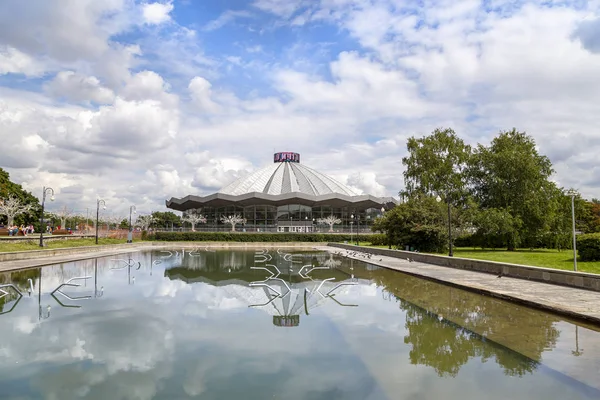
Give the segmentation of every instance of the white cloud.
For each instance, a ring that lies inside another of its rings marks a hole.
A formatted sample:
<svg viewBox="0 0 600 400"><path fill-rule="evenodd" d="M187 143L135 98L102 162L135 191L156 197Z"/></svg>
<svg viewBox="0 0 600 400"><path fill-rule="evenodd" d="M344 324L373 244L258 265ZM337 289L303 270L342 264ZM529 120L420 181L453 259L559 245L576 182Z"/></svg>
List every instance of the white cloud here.
<svg viewBox="0 0 600 400"><path fill-rule="evenodd" d="M114 100L114 95L113 91L102 86L99 80L93 76L89 77L72 71L60 71L48 85L47 88L52 96L62 97L75 102L87 102L92 101L96 103L105 104L110 103Z"/></svg>
<svg viewBox="0 0 600 400"><path fill-rule="evenodd" d="M171 1L164 3L155 2L153 3L147 3L142 6L142 10L144 19L147 24L153 24L158 25L167 22L171 20L170 12L172 11L174 7Z"/></svg>
<svg viewBox="0 0 600 400"><path fill-rule="evenodd" d="M600 183L594 176L600 137L596 132L596 105L600 100L600 56L596 48L597 2L579 7L529 1L496 1L487 8L476 0L400 3L390 0L257 0L250 9L217 12L221 16L203 28L178 25L172 2L140 3L123 0L74 2L67 13L59 0L24 2L9 0L0 3L0 75L16 89L0 88L0 138L3 144L3 164L15 179L36 193L43 184L66 190L56 201L92 205L99 194L107 198L116 211L132 202L147 210L161 210L167 197L210 193L239 176L271 162L272 151L290 150L302 153L302 162L362 191L378 195L396 195L403 185L401 161L408 136L427 134L439 126L451 126L470 143L486 143L501 129L524 129L537 140L540 150L551 157L557 171L555 178L560 185L578 187L586 197L600 197ZM227 46L205 46L206 35L230 34L227 29L247 28L249 36ZM331 24L337 34L315 40L308 32L317 24ZM250 16L275 19L257 31ZM287 50L284 57L274 53L274 39ZM288 32L297 32L302 40L286 42ZM247 18L233 27L226 24L236 18ZM40 85L38 77L53 77ZM47 88L36 92L36 84Z"/></svg>
<svg viewBox="0 0 600 400"><path fill-rule="evenodd" d="M252 17L251 13L247 11L243 11L227 10L218 17L218 18L211 21L205 25L203 29L206 31L211 31L216 30L235 20L237 18L247 18Z"/></svg>
<svg viewBox="0 0 600 400"><path fill-rule="evenodd" d="M27 76L39 76L43 74L43 67L37 63L35 59L13 47L7 46L0 46L0 75L12 73L19 74L23 74Z"/></svg>

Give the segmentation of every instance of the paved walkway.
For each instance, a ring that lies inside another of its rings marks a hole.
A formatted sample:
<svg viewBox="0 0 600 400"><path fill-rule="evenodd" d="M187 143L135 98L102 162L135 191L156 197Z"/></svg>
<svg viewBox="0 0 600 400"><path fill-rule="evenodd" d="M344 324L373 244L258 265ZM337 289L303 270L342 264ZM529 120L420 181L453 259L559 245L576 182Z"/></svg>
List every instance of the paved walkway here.
<svg viewBox="0 0 600 400"><path fill-rule="evenodd" d="M462 270L423 263L385 256L375 255L368 259L361 255L349 256L355 251L348 251L338 248L318 245L317 249L335 253L379 266L392 269L413 275L489 295L548 310L572 317L586 320L600 325L600 292L596 292L520 279L505 277L499 278L491 274Z"/></svg>
<svg viewBox="0 0 600 400"><path fill-rule="evenodd" d="M4 261L0 262L0 272L6 272L16 270L59 264L67 262L71 262L80 260L96 258L119 254L123 254L140 251L140 250L156 248L151 245L146 246L124 247L121 249L116 248L96 251L83 253L77 253L29 259L24 260Z"/></svg>

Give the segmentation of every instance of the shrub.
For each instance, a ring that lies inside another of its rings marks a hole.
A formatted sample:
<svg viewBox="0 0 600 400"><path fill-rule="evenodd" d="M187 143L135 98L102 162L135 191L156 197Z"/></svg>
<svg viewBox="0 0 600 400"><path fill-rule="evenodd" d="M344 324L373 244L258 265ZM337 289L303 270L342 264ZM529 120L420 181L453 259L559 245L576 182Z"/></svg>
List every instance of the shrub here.
<svg viewBox="0 0 600 400"><path fill-rule="evenodd" d="M370 235L363 235L365 236L369 236L368 242L372 245L376 246L380 246L387 245L388 243L387 236L384 234L374 234ZM363 236L362 234L361 237Z"/></svg>
<svg viewBox="0 0 600 400"><path fill-rule="evenodd" d="M232 232L156 232L153 237L154 240L163 241L212 241L235 242L333 242L356 241L373 243L374 237L383 235L363 234L359 235L341 234L301 233L254 233Z"/></svg>
<svg viewBox="0 0 600 400"><path fill-rule="evenodd" d="M600 233L595 233L591 234L585 234L577 236L577 245L578 257L580 261L600 261Z"/></svg>

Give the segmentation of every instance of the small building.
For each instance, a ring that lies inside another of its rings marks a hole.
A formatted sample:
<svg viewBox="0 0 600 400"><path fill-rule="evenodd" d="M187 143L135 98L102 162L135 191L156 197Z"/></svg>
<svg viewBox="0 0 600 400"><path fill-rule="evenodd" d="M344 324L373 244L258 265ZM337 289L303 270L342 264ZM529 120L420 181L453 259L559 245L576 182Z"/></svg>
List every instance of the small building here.
<svg viewBox="0 0 600 400"><path fill-rule="evenodd" d="M192 211L205 215L208 223L195 226L197 230L213 231L230 229L220 221L223 216L239 215L246 219L244 226L238 226L237 230L265 232L329 232L329 225L319 224L319 219L332 215L340 219L341 223L334 226L334 231L347 232L351 230L364 232L369 231L374 219L387 209L398 203L393 197L378 197L367 194L359 194L343 184L326 175L300 163L300 154L291 152L274 153L273 163L235 181L213 194L206 196L189 195L183 198L172 198L165 203L168 208L186 213Z"/></svg>

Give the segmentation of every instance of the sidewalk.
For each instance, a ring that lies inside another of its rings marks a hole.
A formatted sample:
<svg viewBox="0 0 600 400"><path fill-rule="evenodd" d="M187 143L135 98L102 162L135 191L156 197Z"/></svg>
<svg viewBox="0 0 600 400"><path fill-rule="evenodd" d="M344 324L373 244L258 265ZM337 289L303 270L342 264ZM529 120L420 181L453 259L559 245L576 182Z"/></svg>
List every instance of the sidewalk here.
<svg viewBox="0 0 600 400"><path fill-rule="evenodd" d="M102 257L120 254L130 253L153 248L152 244L132 246L130 245L124 245L122 249L116 248L94 251L83 253L77 253L44 257L20 260L4 261L0 262L0 272L5 272L29 268L34 268L43 266L75 261ZM77 249L76 247L71 249Z"/></svg>
<svg viewBox="0 0 600 400"><path fill-rule="evenodd" d="M505 277L499 278L492 274L462 270L448 267L439 266L380 255L374 255L369 259L360 256L360 253L355 256L348 256L354 252L338 248L318 245L317 249L339 254L374 265L391 269L419 277L458 287L530 306L547 310L571 317L585 320L600 326L600 292L591 291L520 279Z"/></svg>

